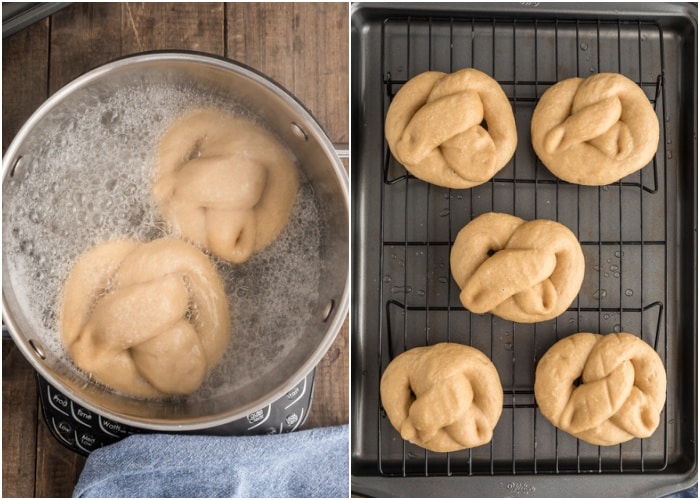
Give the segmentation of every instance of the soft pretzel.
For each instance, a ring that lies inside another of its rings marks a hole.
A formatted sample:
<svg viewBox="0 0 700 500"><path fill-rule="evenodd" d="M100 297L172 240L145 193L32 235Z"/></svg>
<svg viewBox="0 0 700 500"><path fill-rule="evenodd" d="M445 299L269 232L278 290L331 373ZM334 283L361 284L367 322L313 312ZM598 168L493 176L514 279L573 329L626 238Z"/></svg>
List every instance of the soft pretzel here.
<svg viewBox="0 0 700 500"><path fill-rule="evenodd" d="M474 219L458 233L450 254L451 274L461 289L460 299L465 308L476 314L489 312L505 319L525 323L543 321L557 317L570 306L578 293L583 282L585 262L582 250L577 239L569 229L557 222L549 220L537 220L527 221L511 215L499 213L485 213Z"/></svg>
<svg viewBox="0 0 700 500"><path fill-rule="evenodd" d="M587 185L603 185L612 183L642 168L652 160L658 148L659 136L659 123L655 112L643 90L635 83L621 74L601 73L585 78L572 78L556 83L543 94L534 111L531 123L532 144L537 155L548 169L556 176L569 182Z"/></svg>
<svg viewBox="0 0 700 500"><path fill-rule="evenodd" d="M387 142L394 156L407 170L420 179L436 185L453 188L469 188L486 182L510 160L516 148L517 135L512 108L503 90L493 78L476 69L468 68L450 74L434 71L422 73L405 83L392 100L386 116L385 131Z"/></svg>
<svg viewBox="0 0 700 500"><path fill-rule="evenodd" d="M298 177L292 157L269 132L247 120L212 109L205 109L182 117L168 128L160 140L153 193L163 217L185 238L224 259L236 263L244 262L254 253L268 246L279 234L285 226L292 210L298 188Z"/></svg>
<svg viewBox="0 0 700 500"><path fill-rule="evenodd" d="M201 385L208 370L218 362L228 345L230 334L230 320L227 299L222 281L207 256L183 240L164 238L147 243L125 240L110 241L95 246L79 257L65 282L61 308L60 332L63 342L76 365L106 386L134 396L147 398L191 393Z"/></svg>
<svg viewBox="0 0 700 500"><path fill-rule="evenodd" d="M453 343L441 343L434 346L414 348L399 355L389 363L381 379L380 390L382 404L391 423L404 439L432 451L446 452L475 447L490 442L493 430L502 412L503 394L499 376L493 363L481 352L475 348Z"/></svg>
<svg viewBox="0 0 700 500"><path fill-rule="evenodd" d="M650 437L659 424L660 413L665 403L666 373L659 355L644 341L629 333L613 333L606 335L587 333L576 333L557 342L543 355L536 368L534 391L537 404L542 414L555 426L593 445L614 445L636 438Z"/></svg>

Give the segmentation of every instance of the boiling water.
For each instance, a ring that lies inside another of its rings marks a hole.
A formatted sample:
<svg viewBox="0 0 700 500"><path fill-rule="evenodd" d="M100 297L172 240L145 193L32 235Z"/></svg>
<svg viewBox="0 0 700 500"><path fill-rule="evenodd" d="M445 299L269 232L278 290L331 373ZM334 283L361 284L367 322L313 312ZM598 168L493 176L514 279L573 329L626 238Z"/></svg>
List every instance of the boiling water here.
<svg viewBox="0 0 700 500"><path fill-rule="evenodd" d="M124 89L78 108L62 117L59 124L50 131L28 139L30 154L24 156L16 167L17 175L5 179L3 207L3 240L6 269L19 302L24 305L32 331L27 337L38 339L49 350L69 360L58 335L57 311L63 284L76 258L95 244L111 239L129 237L144 241L168 235L168 228L160 219L150 192L152 170L158 139L168 125L184 111L213 105L240 114L246 111L203 94L169 86L142 85ZM320 214L313 190L300 172L301 186L289 223L278 239L272 245L241 265L215 262L224 279L229 299L233 328L230 349L197 394L203 398L216 396L258 379L281 363L293 347L299 343L311 320L312 305L318 304L320 257Z"/></svg>

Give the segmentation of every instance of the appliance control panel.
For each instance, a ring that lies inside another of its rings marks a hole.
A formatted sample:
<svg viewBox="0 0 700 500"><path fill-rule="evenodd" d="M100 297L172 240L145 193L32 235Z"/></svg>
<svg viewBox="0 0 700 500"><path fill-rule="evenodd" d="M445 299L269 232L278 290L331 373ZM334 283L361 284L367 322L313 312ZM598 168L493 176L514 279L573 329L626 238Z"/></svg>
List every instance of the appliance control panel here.
<svg viewBox="0 0 700 500"><path fill-rule="evenodd" d="M155 431L133 427L105 417L80 405L48 383L44 378L37 374L38 386L44 419L54 437L67 448L83 455L87 455L99 448L116 442L130 435L151 433ZM265 407L251 413L245 418L207 429L194 431L201 434L224 435L238 435L271 434L291 432L300 427L306 419L310 408L313 390L314 369L308 375L282 397Z"/></svg>
<svg viewBox="0 0 700 500"><path fill-rule="evenodd" d="M144 430L134 428L104 417L79 405L53 387L42 377L38 375L38 385L44 418L53 436L65 446L83 455L87 455L96 449L116 442L131 434L149 432Z"/></svg>

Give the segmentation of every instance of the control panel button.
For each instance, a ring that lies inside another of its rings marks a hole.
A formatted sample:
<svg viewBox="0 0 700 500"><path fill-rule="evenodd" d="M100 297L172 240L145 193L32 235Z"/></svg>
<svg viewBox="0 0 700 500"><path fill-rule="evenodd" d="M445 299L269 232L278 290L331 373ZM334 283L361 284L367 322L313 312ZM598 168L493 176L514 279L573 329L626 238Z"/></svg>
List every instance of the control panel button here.
<svg viewBox="0 0 700 500"><path fill-rule="evenodd" d="M95 436L87 432L81 432L75 432L76 441L76 445L85 452L89 453L99 446L101 445Z"/></svg>
<svg viewBox="0 0 700 500"><path fill-rule="evenodd" d="M81 424L91 428L93 427L95 420L94 414L90 411L80 406L73 402L71 402L71 412L74 419Z"/></svg>
<svg viewBox="0 0 700 500"><path fill-rule="evenodd" d="M306 377L302 382L286 394L286 398L287 402L284 408L286 411L290 408L304 397L306 393L307 386Z"/></svg>
<svg viewBox="0 0 700 500"><path fill-rule="evenodd" d="M75 441L74 436L74 430L72 425L69 421L61 420L56 421L52 416L51 422L53 429L53 434L59 439L69 446L73 446Z"/></svg>
<svg viewBox="0 0 700 500"><path fill-rule="evenodd" d="M116 437L123 437L129 434L128 428L122 424L113 421L108 419L101 416L98 416L99 427L102 431L111 436Z"/></svg>
<svg viewBox="0 0 700 500"><path fill-rule="evenodd" d="M248 415L247 418L248 423L253 424L247 428L248 430L255 429L261 425L269 418L271 406L255 411Z"/></svg>
<svg viewBox="0 0 700 500"><path fill-rule="evenodd" d="M49 386L46 387L47 392L48 400L52 407L57 410L64 415L69 416L70 404L69 399L64 395Z"/></svg>
<svg viewBox="0 0 700 500"><path fill-rule="evenodd" d="M299 417L296 413L292 413L285 418L285 422L288 426L292 426L298 422L299 421Z"/></svg>

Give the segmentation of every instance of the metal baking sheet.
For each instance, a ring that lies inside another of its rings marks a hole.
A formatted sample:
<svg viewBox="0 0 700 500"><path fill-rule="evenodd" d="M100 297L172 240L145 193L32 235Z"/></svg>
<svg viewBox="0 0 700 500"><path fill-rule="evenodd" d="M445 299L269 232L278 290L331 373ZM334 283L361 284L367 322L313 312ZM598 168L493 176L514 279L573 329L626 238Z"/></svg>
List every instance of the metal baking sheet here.
<svg viewBox="0 0 700 500"><path fill-rule="evenodd" d="M352 200L353 204L352 421L352 488L355 493L377 496L661 496L697 483L697 8L694 4L557 4L532 2L515 4L355 4L352 13ZM428 69L449 72L471 66L490 74L501 84L513 105L519 136L515 157L490 182L468 190L453 190L430 185L412 177L391 155L384 139L384 117L392 97L408 79ZM668 373L667 402L654 436L609 447L592 446L554 428L538 411L532 390L536 362L556 340L579 331L634 333L653 346L662 358ZM476 216L489 210L511 213L525 219L550 218L567 225L579 238L586 258L586 274L580 294L569 309L555 320L532 324L511 323L490 315L471 314L459 303L459 290L449 274L449 250L459 229ZM556 81L601 72L620 72L638 83L651 101L661 124L660 147L652 163L609 187L574 186L557 179L538 161L530 142L529 122L539 96ZM490 444L456 453L433 453L403 441L385 416L379 397L379 379L390 360L404 350L443 341L459 342L479 348L492 359L499 372L504 390L504 409Z"/></svg>

